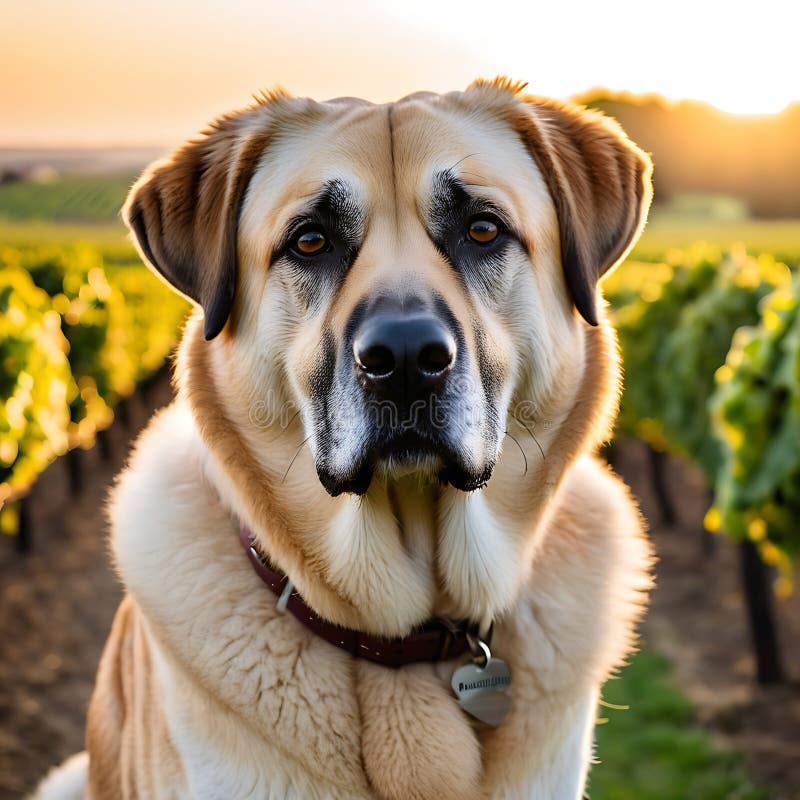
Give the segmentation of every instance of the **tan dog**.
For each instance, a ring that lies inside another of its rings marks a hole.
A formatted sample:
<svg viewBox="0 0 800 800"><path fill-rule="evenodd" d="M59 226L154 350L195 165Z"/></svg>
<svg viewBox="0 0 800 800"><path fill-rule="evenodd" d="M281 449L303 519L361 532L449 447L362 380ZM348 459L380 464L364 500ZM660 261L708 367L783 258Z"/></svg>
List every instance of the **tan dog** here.
<svg viewBox="0 0 800 800"><path fill-rule="evenodd" d="M348 98L322 103L275 94L218 121L203 135L145 173L132 191L123 213L148 264L203 310L188 322L177 361L178 398L146 430L112 498L113 552L127 591L101 663L87 725L87 752L39 790L48 797L124 798L437 798L579 798L586 782L599 688L630 650L649 584L650 554L639 515L625 487L591 452L608 433L619 391L616 343L596 288L598 279L625 256L641 230L650 199L650 163L614 123L597 114L520 94L519 87L500 80L442 96L421 93L383 107ZM461 709L450 687L452 672L470 657L443 658L394 668L352 656L281 611L237 541L240 523L314 613L353 632L403 638L429 619L466 620L510 667L511 714L496 728L475 720Z"/></svg>

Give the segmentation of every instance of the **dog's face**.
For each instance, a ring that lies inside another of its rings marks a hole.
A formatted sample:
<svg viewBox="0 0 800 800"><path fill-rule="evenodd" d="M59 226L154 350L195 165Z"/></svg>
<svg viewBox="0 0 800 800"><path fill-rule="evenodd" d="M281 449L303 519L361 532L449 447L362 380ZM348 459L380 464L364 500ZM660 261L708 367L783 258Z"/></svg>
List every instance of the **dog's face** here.
<svg viewBox="0 0 800 800"><path fill-rule="evenodd" d="M533 372L551 374L554 364L535 363L539 354L569 351L571 303L561 281L553 281L531 269L534 241L553 261L555 224L545 188L527 151L511 129L502 130L488 115L469 120L457 105L442 108L423 99L388 108L345 104L328 107L318 121L271 145L251 183L240 224L243 257L251 275L268 276L261 292L244 300L258 319L271 360L281 361L301 415L320 481L331 494L366 492L373 478L415 471L468 491L488 481L504 436L506 411L521 373L520 355L531 357ZM545 326L535 324L548 308L552 317ZM256 282L247 280L248 294Z"/></svg>
<svg viewBox="0 0 800 800"><path fill-rule="evenodd" d="M207 135L143 177L124 211L146 259L174 286L204 307L206 338L227 337L236 363L236 391L250 408L259 409L249 439L267 450L276 421L287 427L299 420L320 481L330 494L365 493L373 483L410 473L469 492L491 479L512 420L531 432L540 417L566 413L583 369L585 323L597 324L596 280L624 255L637 235L649 198L647 161L614 126L591 115L518 99L512 86L478 83L462 94L413 96L387 107L347 99L321 103L276 96L247 111L221 120ZM546 431L536 447L547 448Z"/></svg>

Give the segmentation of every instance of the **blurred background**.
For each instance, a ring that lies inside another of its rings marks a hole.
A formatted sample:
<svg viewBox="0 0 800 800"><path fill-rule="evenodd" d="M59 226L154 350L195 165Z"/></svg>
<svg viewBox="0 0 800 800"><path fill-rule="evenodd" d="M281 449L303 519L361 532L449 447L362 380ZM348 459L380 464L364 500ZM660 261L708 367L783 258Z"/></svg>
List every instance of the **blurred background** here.
<svg viewBox="0 0 800 800"><path fill-rule="evenodd" d="M620 334L627 378L617 433L604 454L631 485L642 505L659 553L658 584L638 655L606 687L598 718L598 759L589 784L592 800L797 800L800 796L800 613L796 567L800 535L800 80L797 5L766 0L751 5L710 2L560 4L460 2L254 2L4 0L0 14L0 714L0 798L20 798L48 767L82 746L84 716L99 655L120 595L105 549L104 498L133 438L153 411L171 398L167 363L188 307L141 266L117 213L136 173L221 113L247 103L254 92L276 86L318 99L355 94L381 103L420 89L447 91L499 73L528 82L531 93L574 100L613 115L655 161L655 205L641 243L603 287Z"/></svg>

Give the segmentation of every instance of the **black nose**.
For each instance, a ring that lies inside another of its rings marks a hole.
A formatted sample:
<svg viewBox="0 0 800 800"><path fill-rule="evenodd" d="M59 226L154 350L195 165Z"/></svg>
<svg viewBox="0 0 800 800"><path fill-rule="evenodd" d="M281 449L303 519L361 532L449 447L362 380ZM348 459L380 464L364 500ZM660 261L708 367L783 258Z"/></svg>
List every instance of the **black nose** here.
<svg viewBox="0 0 800 800"><path fill-rule="evenodd" d="M455 360L456 346L454 337L437 317L427 312L407 313L396 311L384 311L373 316L366 321L354 341L355 363L363 384L369 391L384 398L412 401L426 396L440 389Z"/></svg>

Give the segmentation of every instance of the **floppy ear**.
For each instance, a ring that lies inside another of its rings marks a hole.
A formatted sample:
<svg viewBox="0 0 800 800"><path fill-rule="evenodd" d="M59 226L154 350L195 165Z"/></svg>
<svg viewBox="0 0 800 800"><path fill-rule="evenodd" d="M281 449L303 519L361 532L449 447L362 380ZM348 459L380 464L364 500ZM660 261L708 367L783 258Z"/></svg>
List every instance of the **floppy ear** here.
<svg viewBox="0 0 800 800"><path fill-rule="evenodd" d="M652 165L649 157L628 139L621 127L613 120L597 112L536 98L526 98L524 110L515 121L515 127L541 170L554 203L559 221L562 263L566 282L577 310L590 325L597 325L596 284L601 276L623 259L638 238L645 221L652 195L651 183Z"/></svg>
<svg viewBox="0 0 800 800"><path fill-rule="evenodd" d="M141 255L150 266L178 291L202 306L204 313L204 334L206 340L213 339L223 328L230 314L235 292L237 264L237 231L240 208L250 177L267 142L266 121L259 128L251 123L260 109L254 108L235 115L220 118L196 140L189 141L169 158L150 167L132 188L122 211L123 219L132 232Z"/></svg>

